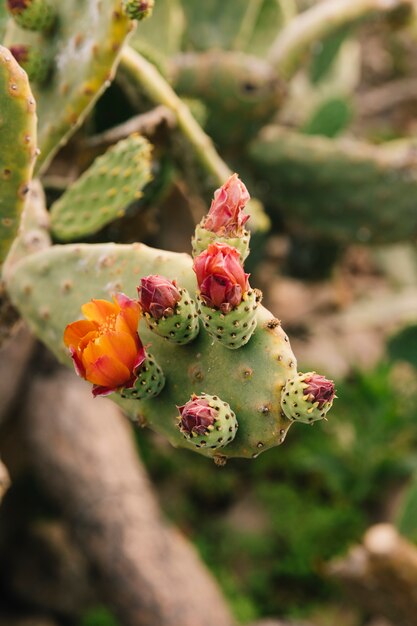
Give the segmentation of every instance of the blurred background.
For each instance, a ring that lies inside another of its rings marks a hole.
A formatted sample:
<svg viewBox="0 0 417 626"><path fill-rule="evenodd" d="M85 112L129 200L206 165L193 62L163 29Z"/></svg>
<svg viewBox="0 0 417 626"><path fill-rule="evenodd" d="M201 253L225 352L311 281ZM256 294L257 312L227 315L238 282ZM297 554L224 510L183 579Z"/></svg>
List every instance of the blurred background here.
<svg viewBox="0 0 417 626"><path fill-rule="evenodd" d="M191 586L184 594L201 593L201 612L208 610L200 577L219 587L218 601L226 615L212 624L343 626L417 626L417 153L417 6L413 1L351 0L156 0L153 14L133 32L129 44L173 91L155 93L155 77L134 78L122 62L115 78L68 145L60 151L42 177L50 204L112 143L138 130L153 143L152 180L125 213L82 241L142 242L160 248L190 252L193 229L208 209L214 188L221 184L218 166L205 156L194 128L175 117L171 92L183 99L203 132L212 138L217 154L243 179L251 194L251 282L263 290L265 306L282 321L302 371L316 370L335 380L338 396L327 422L294 426L284 444L251 460L231 460L222 469L192 452L174 449L160 436L122 421L111 403L91 404L87 390L32 337L11 306L3 312L12 335L4 339L0 352L0 451L9 475L0 473L0 488L5 494L0 507L0 626L200 626L188 616L174 615L167 622L159 608L170 594L169 584L152 585L145 575L138 577L137 595L144 619L132 618L123 591L136 559L144 570L164 570L164 555L186 540L195 552L182 562ZM122 534L120 553L106 550L106 538L121 532L135 506L143 517L142 552ZM118 473L127 477L122 490L111 482ZM53 426L57 405L63 415ZM103 411L103 422L97 423L97 410ZM134 502L124 509L124 497Z"/></svg>

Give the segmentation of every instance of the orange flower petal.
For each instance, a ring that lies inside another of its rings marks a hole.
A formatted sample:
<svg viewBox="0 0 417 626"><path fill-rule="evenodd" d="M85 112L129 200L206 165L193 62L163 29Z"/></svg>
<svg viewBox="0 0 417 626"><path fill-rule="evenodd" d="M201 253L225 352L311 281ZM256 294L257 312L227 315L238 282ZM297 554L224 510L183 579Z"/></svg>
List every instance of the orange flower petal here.
<svg viewBox="0 0 417 626"><path fill-rule="evenodd" d="M114 298L115 301L120 308L120 312L116 321L116 329L124 330L133 334L137 333L138 326L141 315L141 308L139 302L131 299L119 292Z"/></svg>
<svg viewBox="0 0 417 626"><path fill-rule="evenodd" d="M132 335L124 332L112 332L100 337L97 342L100 346L103 353L108 355L115 360L120 361L132 374L138 351L138 347Z"/></svg>
<svg viewBox="0 0 417 626"><path fill-rule="evenodd" d="M82 360L86 373L85 377L90 382L94 384L106 387L119 387L126 383L130 380L131 374L128 368L121 362L117 359L103 352L103 347L97 342L91 342L84 351L82 356Z"/></svg>
<svg viewBox="0 0 417 626"><path fill-rule="evenodd" d="M75 322L68 324L64 332L64 341L67 347L71 346L77 349L81 341L85 336L87 334L97 330L97 326L94 322L86 320L80 320Z"/></svg>
<svg viewBox="0 0 417 626"><path fill-rule="evenodd" d="M81 309L85 317L89 320L97 322L99 324L105 323L107 318L118 314L120 310L119 305L105 300L98 299L94 299L89 302L84 304Z"/></svg>

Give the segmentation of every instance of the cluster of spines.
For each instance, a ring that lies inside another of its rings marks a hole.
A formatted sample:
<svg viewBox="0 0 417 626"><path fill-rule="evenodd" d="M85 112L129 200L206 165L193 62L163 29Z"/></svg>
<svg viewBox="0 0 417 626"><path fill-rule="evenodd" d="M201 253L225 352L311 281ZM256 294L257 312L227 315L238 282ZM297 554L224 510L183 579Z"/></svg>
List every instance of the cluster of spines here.
<svg viewBox="0 0 417 626"><path fill-rule="evenodd" d="M222 400L217 396L203 393L199 395L193 394L190 400L184 405L179 407L178 426L185 438L198 448L205 448L216 449L224 447L233 441L236 435L238 427L238 423L235 414L227 402Z"/></svg>

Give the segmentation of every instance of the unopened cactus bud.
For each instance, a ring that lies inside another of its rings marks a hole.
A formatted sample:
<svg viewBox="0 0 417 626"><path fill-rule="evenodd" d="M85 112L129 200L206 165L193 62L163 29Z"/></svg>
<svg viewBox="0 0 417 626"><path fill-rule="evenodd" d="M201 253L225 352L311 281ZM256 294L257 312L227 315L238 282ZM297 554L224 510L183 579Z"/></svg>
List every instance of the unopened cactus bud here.
<svg viewBox="0 0 417 626"><path fill-rule="evenodd" d="M10 47L10 51L18 63L26 72L30 81L40 84L45 83L51 71L51 61L39 51L29 46L23 44L21 45L14 45Z"/></svg>
<svg viewBox="0 0 417 626"><path fill-rule="evenodd" d="M81 307L85 318L67 325L64 334L64 342L69 349L76 372L81 377L93 384L93 396L107 395L113 392L130 393L130 397L153 397L163 388L164 380L162 372L150 355L146 353L138 334L137 329L141 313L140 304L120 293L113 298L113 302L102 300L92 300Z"/></svg>
<svg viewBox="0 0 417 626"><path fill-rule="evenodd" d="M56 18L56 14L50 3L46 0L7 0L7 6L9 11L18 25L22 28L35 31L45 32L50 30L54 24Z"/></svg>
<svg viewBox="0 0 417 626"><path fill-rule="evenodd" d="M239 252L243 262L249 253L249 247L250 233L244 228L249 216L243 210L250 198L247 188L239 178L237 174L233 174L222 187L216 190L209 212L196 228L192 243L194 256L198 255L207 248L209 244L215 242L225 243L235 247Z"/></svg>
<svg viewBox="0 0 417 626"><path fill-rule="evenodd" d="M135 20L141 20L149 17L152 13L154 6L154 0L123 0L123 9L126 14L130 19Z"/></svg>
<svg viewBox="0 0 417 626"><path fill-rule="evenodd" d="M332 406L335 395L335 389L334 382L315 372L310 372L306 373L300 373L292 379L288 380L282 392L281 399L281 406L284 413L290 420L306 423L310 423L325 418L327 413Z"/></svg>
<svg viewBox="0 0 417 626"><path fill-rule="evenodd" d="M249 275L245 273L237 250L230 245L219 243L214 243L209 245L207 249L194 259L194 270L196 274L199 290L197 294L198 312L206 329L212 337L231 349L240 348L248 342L256 327L256 310L261 299L261 292L251 289L248 279Z"/></svg>
<svg viewBox="0 0 417 626"><path fill-rule="evenodd" d="M199 333L199 322L195 304L186 289L177 287L176 282L159 275L152 275L141 279L141 283L138 288L139 300L147 325L152 331L174 343L182 345L191 342Z"/></svg>
<svg viewBox="0 0 417 626"><path fill-rule="evenodd" d="M180 414L178 426L183 435L192 443L197 447L205 447L213 449L224 447L230 443L234 438L237 432L238 424L235 413L233 412L228 403L224 402L218 397L203 393L200 395L193 394L190 400L184 405L178 408Z"/></svg>

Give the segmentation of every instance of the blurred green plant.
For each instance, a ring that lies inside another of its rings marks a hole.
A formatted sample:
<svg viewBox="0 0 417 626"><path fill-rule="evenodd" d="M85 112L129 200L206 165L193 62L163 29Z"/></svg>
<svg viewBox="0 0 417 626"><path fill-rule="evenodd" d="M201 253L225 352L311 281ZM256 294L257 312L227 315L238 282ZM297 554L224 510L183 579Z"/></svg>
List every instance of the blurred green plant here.
<svg viewBox="0 0 417 626"><path fill-rule="evenodd" d="M322 574L325 562L344 551L357 540L371 523L383 519L391 498L412 475L416 467L414 452L417 441L417 408L398 391L396 366L385 361L372 372L354 374L347 382L337 384L339 399L333 415L321 430L313 427L304 432L294 427L292 436L278 454L269 452L250 464L238 461L231 462L225 471L209 466L200 458L181 451L172 452L168 447L142 430L136 439L151 474L158 486L165 511L197 545L204 559L216 574L239 620L245 621L272 614L306 616L317 605L336 598L338 593Z"/></svg>

